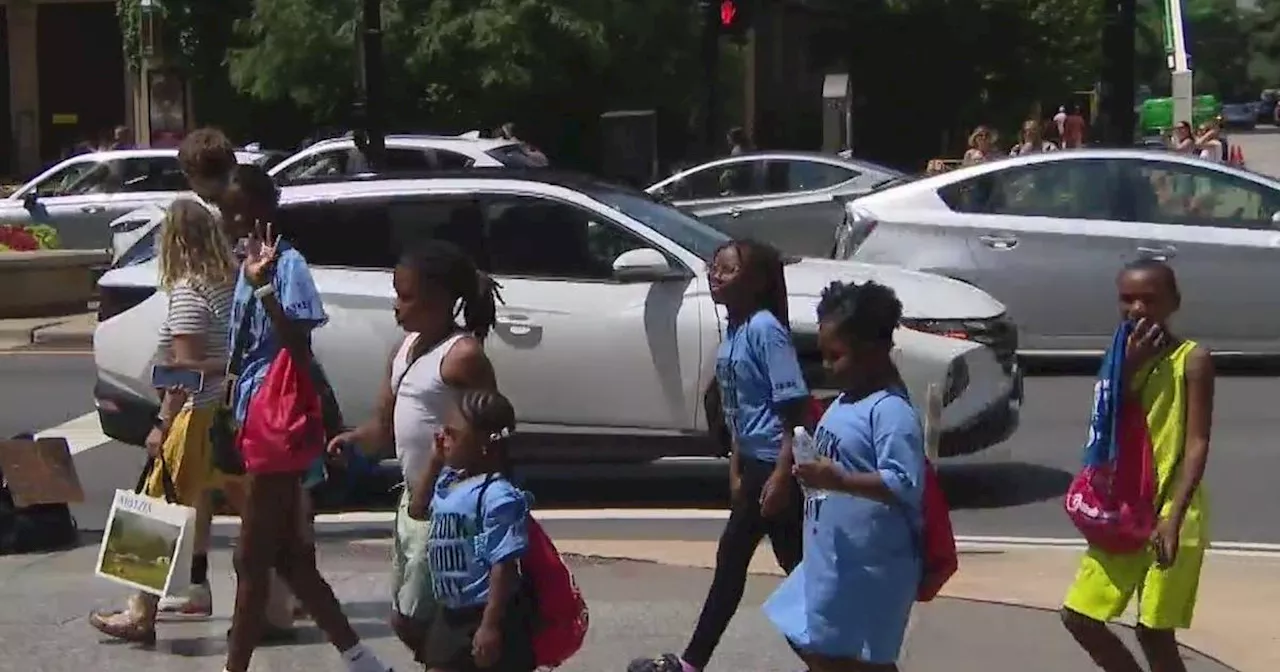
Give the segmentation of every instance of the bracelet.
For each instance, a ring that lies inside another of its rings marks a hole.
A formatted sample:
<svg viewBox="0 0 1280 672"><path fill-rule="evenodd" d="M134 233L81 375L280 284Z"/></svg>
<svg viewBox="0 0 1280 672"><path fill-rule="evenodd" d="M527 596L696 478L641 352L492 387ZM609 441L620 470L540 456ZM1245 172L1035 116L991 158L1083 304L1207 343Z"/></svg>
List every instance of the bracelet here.
<svg viewBox="0 0 1280 672"><path fill-rule="evenodd" d="M254 289L253 293L255 298L261 301L276 294L276 291L273 284L267 284Z"/></svg>

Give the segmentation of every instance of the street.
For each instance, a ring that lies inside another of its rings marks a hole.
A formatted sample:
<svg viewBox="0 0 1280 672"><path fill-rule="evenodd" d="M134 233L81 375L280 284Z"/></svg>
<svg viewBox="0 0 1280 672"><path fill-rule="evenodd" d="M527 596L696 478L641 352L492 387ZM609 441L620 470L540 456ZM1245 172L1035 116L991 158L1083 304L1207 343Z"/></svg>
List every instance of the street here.
<svg viewBox="0 0 1280 672"><path fill-rule="evenodd" d="M1074 539L1078 536L1061 510L1060 498L1079 463L1093 379L1074 370L1063 373L1048 372L1028 378L1021 428L1009 442L973 457L942 462L944 483L953 506L957 534L969 537L1000 537ZM575 509L547 522L552 534L598 539L715 540L722 526L722 507L727 495L724 461L679 460L636 467L567 467L526 469L527 484L543 509ZM74 512L83 529L101 530L114 489L133 485L143 461L141 449L112 442L97 433L90 392L93 376L92 357L80 354L26 354L0 353L0 399L4 404L0 428L7 436L25 430L43 430L71 420L68 431L50 431L71 436L77 467L89 500ZM1213 448L1207 480L1212 499L1215 541L1243 543L1280 543L1280 528L1260 502L1274 501L1273 475L1280 472L1280 453L1272 449L1276 418L1273 400L1280 394L1280 383L1271 376L1227 372L1218 383ZM371 524L387 517L340 515L326 518L334 530ZM661 515L633 509L662 509Z"/></svg>

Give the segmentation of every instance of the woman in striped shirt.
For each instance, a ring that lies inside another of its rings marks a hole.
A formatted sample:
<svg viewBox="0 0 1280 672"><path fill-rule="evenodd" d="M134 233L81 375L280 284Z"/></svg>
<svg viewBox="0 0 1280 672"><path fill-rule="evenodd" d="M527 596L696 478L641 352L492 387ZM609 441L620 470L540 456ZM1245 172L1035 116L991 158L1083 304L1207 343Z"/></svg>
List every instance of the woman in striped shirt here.
<svg viewBox="0 0 1280 672"><path fill-rule="evenodd" d="M194 200L180 199L171 205L161 228L159 251L160 288L168 294L168 312L160 330L158 361L182 362L205 373L202 391L191 393L178 389L158 390L162 397L159 414L144 446L155 464L146 481L146 495L163 498L162 473L166 470L173 483L179 503L195 507L219 483L211 461L210 429L222 392L223 368L227 360L231 309L238 268L226 238L210 210ZM126 641L154 643L158 599L143 592L130 598L128 608L118 612L94 612L89 622L103 633ZM197 525L197 537L209 531ZM202 539L194 540L200 549Z"/></svg>

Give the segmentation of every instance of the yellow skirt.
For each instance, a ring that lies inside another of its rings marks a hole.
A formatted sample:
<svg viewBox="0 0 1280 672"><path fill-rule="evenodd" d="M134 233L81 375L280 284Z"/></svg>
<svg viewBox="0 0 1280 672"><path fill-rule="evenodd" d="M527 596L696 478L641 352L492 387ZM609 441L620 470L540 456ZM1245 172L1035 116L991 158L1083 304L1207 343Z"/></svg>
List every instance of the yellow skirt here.
<svg viewBox="0 0 1280 672"><path fill-rule="evenodd" d="M215 407L209 406L196 408L184 408L176 414L162 448L163 459L175 487L178 503L193 507L209 490L222 488L224 477L213 467L210 430L215 414ZM154 467L146 483L145 493L149 496L163 499L164 495L160 469Z"/></svg>

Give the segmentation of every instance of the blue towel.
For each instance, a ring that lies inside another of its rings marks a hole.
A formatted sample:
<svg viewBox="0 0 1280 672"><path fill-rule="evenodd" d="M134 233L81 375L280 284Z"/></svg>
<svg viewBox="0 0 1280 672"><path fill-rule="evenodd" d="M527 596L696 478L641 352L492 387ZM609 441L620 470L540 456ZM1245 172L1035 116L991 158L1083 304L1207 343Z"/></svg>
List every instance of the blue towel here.
<svg viewBox="0 0 1280 672"><path fill-rule="evenodd" d="M1116 431L1120 401L1123 395L1118 394L1123 384L1123 373L1127 340L1133 329L1132 321L1126 320L1117 328L1111 345L1104 355L1098 372L1090 421L1090 430L1084 450L1084 466L1098 466L1113 462L1117 455Z"/></svg>

